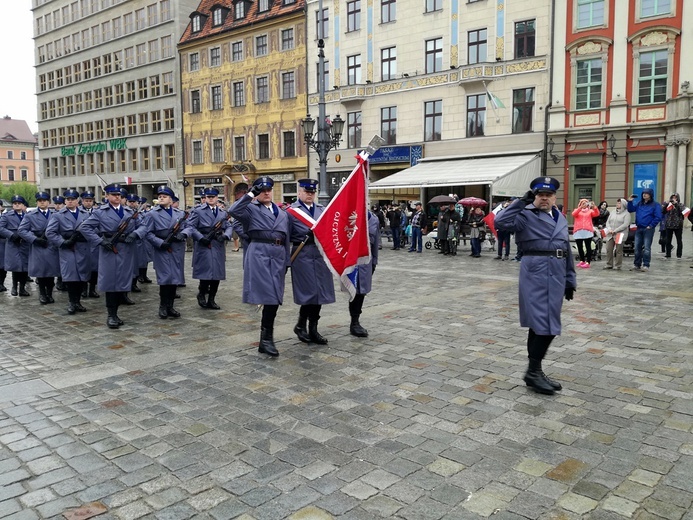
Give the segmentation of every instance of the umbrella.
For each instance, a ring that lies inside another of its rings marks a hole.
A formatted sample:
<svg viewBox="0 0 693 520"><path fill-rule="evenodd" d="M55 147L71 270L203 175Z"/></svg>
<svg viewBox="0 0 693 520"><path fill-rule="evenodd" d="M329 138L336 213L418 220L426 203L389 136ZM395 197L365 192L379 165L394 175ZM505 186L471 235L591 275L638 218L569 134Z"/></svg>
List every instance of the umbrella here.
<svg viewBox="0 0 693 520"><path fill-rule="evenodd" d="M455 204L456 200L446 195L440 195L433 197L429 202L429 204Z"/></svg>
<svg viewBox="0 0 693 520"><path fill-rule="evenodd" d="M458 203L466 207L476 207L489 205L485 200L475 197L468 197L461 199Z"/></svg>

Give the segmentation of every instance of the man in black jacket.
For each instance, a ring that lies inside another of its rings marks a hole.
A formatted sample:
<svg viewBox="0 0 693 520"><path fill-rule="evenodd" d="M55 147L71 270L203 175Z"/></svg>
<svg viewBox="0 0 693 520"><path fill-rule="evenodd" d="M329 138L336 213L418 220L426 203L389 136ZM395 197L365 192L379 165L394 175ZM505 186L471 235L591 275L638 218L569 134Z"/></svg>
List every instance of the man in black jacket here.
<svg viewBox="0 0 693 520"><path fill-rule="evenodd" d="M392 206L387 215L392 234L393 241L393 245L392 250L400 250L400 244L401 224L402 214L399 206Z"/></svg>

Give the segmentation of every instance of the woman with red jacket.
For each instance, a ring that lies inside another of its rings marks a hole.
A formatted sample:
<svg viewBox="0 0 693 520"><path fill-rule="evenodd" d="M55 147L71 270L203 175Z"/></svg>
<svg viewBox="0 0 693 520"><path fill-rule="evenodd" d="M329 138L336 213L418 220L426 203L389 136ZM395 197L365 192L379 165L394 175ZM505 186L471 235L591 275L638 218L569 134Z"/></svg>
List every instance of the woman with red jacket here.
<svg viewBox="0 0 693 520"><path fill-rule="evenodd" d="M590 264L592 256L592 241L594 234L594 228L592 219L599 216L599 210L592 201L585 199L581 199L577 207L572 213L574 220L573 233L578 249L580 260L576 267L585 268L590 268Z"/></svg>

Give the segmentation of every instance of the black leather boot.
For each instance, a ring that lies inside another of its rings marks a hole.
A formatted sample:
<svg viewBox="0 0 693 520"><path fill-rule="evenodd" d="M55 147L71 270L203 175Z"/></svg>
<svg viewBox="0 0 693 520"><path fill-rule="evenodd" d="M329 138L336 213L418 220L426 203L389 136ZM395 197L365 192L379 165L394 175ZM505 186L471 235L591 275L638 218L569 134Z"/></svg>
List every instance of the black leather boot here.
<svg viewBox="0 0 693 520"><path fill-rule="evenodd" d="M22 282L20 282L19 292L19 296L23 296L26 297L30 296L30 294L27 290L26 287L26 283Z"/></svg>
<svg viewBox="0 0 693 520"><path fill-rule="evenodd" d="M307 317L299 315L298 321L296 325L293 330L296 335L300 341L306 343L310 343L311 339L308 333L307 328Z"/></svg>
<svg viewBox="0 0 693 520"><path fill-rule="evenodd" d="M108 311L107 326L112 329L117 329L121 325L121 321L117 315L117 307L108 307L107 309Z"/></svg>
<svg viewBox="0 0 693 520"><path fill-rule="evenodd" d="M55 287L58 291L63 291L67 290L65 286L62 281L62 278L58 276Z"/></svg>
<svg viewBox="0 0 693 520"><path fill-rule="evenodd" d="M205 295L201 290L197 295L197 301L199 306L203 308L207 308L208 306Z"/></svg>
<svg viewBox="0 0 693 520"><path fill-rule="evenodd" d="M133 278L131 285L131 292L139 293L141 290L137 284L137 278Z"/></svg>
<svg viewBox="0 0 693 520"><path fill-rule="evenodd" d="M141 283L147 284L151 284L152 280L147 277L147 268L140 268L139 271L138 281Z"/></svg>
<svg viewBox="0 0 693 520"><path fill-rule="evenodd" d="M534 360L530 359L528 368L524 378L526 385L532 388L535 392L548 395L553 395L556 389L547 379L541 368L541 360Z"/></svg>
<svg viewBox="0 0 693 520"><path fill-rule="evenodd" d="M174 318L178 318L182 315L173 307L174 303L174 299L168 299L167 302L166 311L168 316Z"/></svg>
<svg viewBox="0 0 693 520"><path fill-rule="evenodd" d="M167 300L161 299L160 302L158 314L159 314L160 319L167 319L168 317L166 301Z"/></svg>
<svg viewBox="0 0 693 520"><path fill-rule="evenodd" d="M51 304L55 303L55 301L53 297L53 290L55 286L54 287L53 282L52 279L46 287L46 296L49 304Z"/></svg>
<svg viewBox="0 0 693 520"><path fill-rule="evenodd" d="M76 305L75 306L74 296L71 294L69 294L69 301L67 309L68 314L73 315L77 312Z"/></svg>
<svg viewBox="0 0 693 520"><path fill-rule="evenodd" d="M39 285L39 300L40 304L44 305L49 303L46 293L46 288L43 284L43 283Z"/></svg>
<svg viewBox="0 0 693 520"><path fill-rule="evenodd" d="M99 298L100 296L96 291L96 285L90 283L89 285L88 296L91 298Z"/></svg>
<svg viewBox="0 0 693 520"><path fill-rule="evenodd" d="M360 325L358 316L352 316L351 319L350 330L350 334L357 337L368 337L368 332L365 328Z"/></svg>
<svg viewBox="0 0 693 520"><path fill-rule="evenodd" d="M18 296L18 292L17 288L18 286L18 282L14 281L12 282L11 295L12 296Z"/></svg>
<svg viewBox="0 0 693 520"><path fill-rule="evenodd" d="M86 299L89 296L88 291L88 284L86 283L84 283L83 288L81 292L81 297Z"/></svg>
<svg viewBox="0 0 693 520"><path fill-rule="evenodd" d="M215 298L217 293L219 281L215 281L217 282L213 282L209 289L209 292L207 302L207 307L214 310L220 310L220 306L215 302Z"/></svg>
<svg viewBox="0 0 693 520"><path fill-rule="evenodd" d="M127 293L122 293L121 298L121 303L125 304L126 305L135 305L136 303L131 299L129 297Z"/></svg>
<svg viewBox="0 0 693 520"><path fill-rule="evenodd" d="M310 318L309 321L309 336L311 341L319 345L324 345L328 344L328 340L319 333L317 328L318 324L319 318Z"/></svg>
<svg viewBox="0 0 693 520"><path fill-rule="evenodd" d="M261 328L261 333L259 346L257 350L261 353L267 354L273 357L279 356L279 353L274 344L273 339L273 329L267 328Z"/></svg>

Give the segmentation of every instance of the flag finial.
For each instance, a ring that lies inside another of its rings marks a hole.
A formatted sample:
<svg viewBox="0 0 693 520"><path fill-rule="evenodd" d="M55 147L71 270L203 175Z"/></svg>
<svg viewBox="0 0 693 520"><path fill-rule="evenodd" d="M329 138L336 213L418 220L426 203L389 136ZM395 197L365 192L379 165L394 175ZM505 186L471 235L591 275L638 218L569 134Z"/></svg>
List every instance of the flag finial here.
<svg viewBox="0 0 693 520"><path fill-rule="evenodd" d="M381 147L386 144L386 140L380 136L376 134L371 140L364 151L369 155L372 155Z"/></svg>

